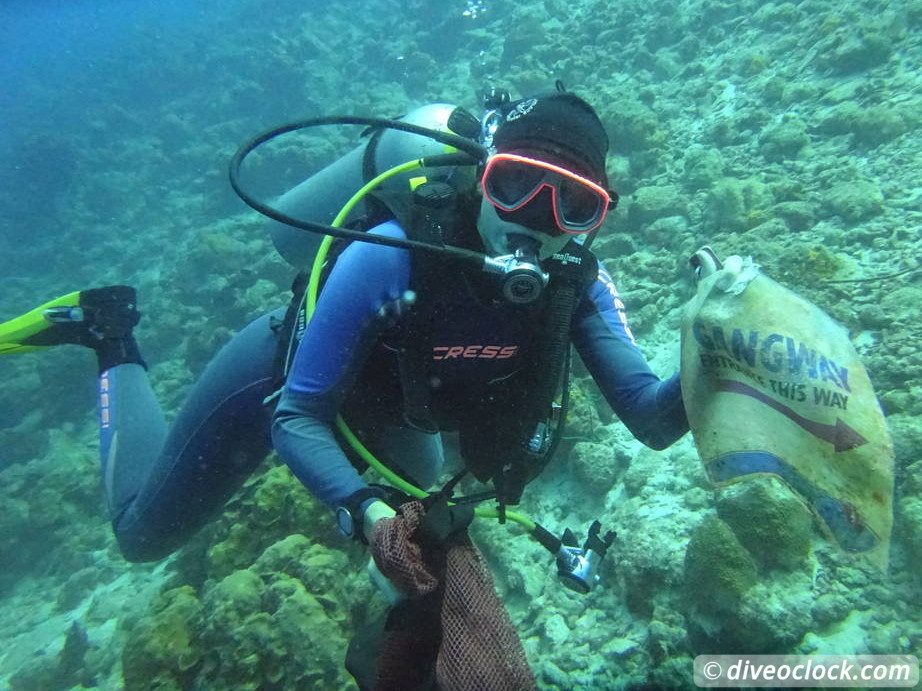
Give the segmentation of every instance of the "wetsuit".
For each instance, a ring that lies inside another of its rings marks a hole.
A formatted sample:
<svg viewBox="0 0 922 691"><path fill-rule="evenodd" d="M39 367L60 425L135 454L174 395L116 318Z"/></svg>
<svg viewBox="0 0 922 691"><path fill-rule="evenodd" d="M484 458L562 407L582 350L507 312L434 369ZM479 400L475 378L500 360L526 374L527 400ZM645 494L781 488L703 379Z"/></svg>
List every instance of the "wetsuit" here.
<svg viewBox="0 0 922 691"><path fill-rule="evenodd" d="M129 363L108 369L100 378L100 397L102 469L115 533L126 559L155 560L173 551L213 516L274 446L297 477L320 499L333 508L366 485L339 446L330 426L341 409L373 452L425 487L437 479L442 458L441 437L401 426L402 396L389 341L393 325L381 317L382 307L398 304L412 284L412 263L409 251L360 242L351 244L336 261L298 350L274 416L264 400L273 393L273 369L277 338L270 326L282 311L260 317L233 338L206 368L168 432L143 367ZM427 367L435 417L442 429L453 429L498 411L490 410L491 391L528 384L515 378L528 355L530 325L523 309L476 300L460 286L453 299L441 304L431 320L431 359ZM598 278L583 295L573 322L572 342L614 411L638 439L655 448L665 448L688 430L677 375L663 382L653 374L633 339L611 279L600 264ZM386 223L370 232L404 238L404 233L395 223Z"/></svg>

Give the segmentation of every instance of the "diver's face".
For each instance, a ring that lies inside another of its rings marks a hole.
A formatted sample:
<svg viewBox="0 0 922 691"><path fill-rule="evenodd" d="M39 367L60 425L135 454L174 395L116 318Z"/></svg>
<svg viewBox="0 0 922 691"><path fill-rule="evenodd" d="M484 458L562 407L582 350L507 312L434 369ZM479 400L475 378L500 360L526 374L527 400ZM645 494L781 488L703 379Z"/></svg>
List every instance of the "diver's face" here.
<svg viewBox="0 0 922 691"><path fill-rule="evenodd" d="M525 236L537 243L539 259L543 260L560 251L571 238L567 234L558 232L553 235L540 232L524 226L501 219L498 215L497 210L487 199L483 197L477 223L478 230L488 254L495 257L511 254L515 251L516 245L515 236ZM552 226L555 231L557 226Z"/></svg>

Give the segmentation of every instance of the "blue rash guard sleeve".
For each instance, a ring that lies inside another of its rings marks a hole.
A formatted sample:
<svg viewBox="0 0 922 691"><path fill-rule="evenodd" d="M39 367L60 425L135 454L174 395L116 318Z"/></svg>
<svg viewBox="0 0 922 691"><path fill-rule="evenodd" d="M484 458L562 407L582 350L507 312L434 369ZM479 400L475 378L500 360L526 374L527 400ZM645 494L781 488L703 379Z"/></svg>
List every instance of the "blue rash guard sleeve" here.
<svg viewBox="0 0 922 691"><path fill-rule="evenodd" d="M408 250L355 241L340 256L329 276L296 354L273 420L272 438L275 448L294 474L313 494L332 508L339 506L349 495L367 486L339 447L331 428L339 408L366 359L380 329L379 311L386 305L402 298L408 289L411 267ZM396 223L388 222L368 232L403 239L406 235Z"/></svg>
<svg viewBox="0 0 922 691"><path fill-rule="evenodd" d="M638 440L653 449L665 449L688 431L688 424L682 401L679 374L662 381L655 375L635 342L626 321L624 306L609 275L600 263L598 277L585 294L574 320L573 341L580 356L614 412Z"/></svg>

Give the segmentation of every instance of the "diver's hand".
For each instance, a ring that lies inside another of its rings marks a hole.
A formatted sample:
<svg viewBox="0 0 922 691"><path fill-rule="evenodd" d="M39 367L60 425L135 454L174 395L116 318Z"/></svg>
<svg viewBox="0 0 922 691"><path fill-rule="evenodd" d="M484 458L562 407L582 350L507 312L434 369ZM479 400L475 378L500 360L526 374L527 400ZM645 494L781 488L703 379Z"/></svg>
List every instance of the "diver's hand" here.
<svg viewBox="0 0 922 691"><path fill-rule="evenodd" d="M714 251L708 246L703 246L690 257L689 263L693 270L695 282L697 283L723 268L723 264Z"/></svg>
<svg viewBox="0 0 922 691"><path fill-rule="evenodd" d="M375 523L382 518L390 518L396 516L396 511L383 501L377 500L371 503L366 509L363 516L363 524L362 529L366 542L370 543L372 538L373 530Z"/></svg>
<svg viewBox="0 0 922 691"><path fill-rule="evenodd" d="M426 512L420 523L416 534L418 541L422 544L443 548L449 543L453 541L458 534L464 534L474 518L474 505L469 503L463 504L450 504L447 495L439 493L424 501Z"/></svg>
<svg viewBox="0 0 922 691"><path fill-rule="evenodd" d="M398 589L378 568L372 556L367 564L367 571L370 579L391 605L395 604L405 597ZM375 523L382 518L389 518L396 515L396 511L383 501L374 501L367 507L363 517L363 533L367 542L371 543Z"/></svg>

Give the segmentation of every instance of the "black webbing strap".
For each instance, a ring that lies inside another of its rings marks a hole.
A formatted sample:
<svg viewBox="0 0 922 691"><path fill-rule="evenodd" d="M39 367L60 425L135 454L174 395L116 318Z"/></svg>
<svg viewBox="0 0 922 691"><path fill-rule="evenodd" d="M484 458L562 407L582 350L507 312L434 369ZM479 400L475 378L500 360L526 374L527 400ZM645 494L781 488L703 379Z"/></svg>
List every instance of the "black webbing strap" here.
<svg viewBox="0 0 922 691"><path fill-rule="evenodd" d="M271 403L278 397L285 382L293 358L306 326L305 297L310 272L304 271L299 271L294 278L291 286L292 296L283 319L271 319L270 326L276 336L276 349L272 367L273 385L274 393L265 400L265 404Z"/></svg>

